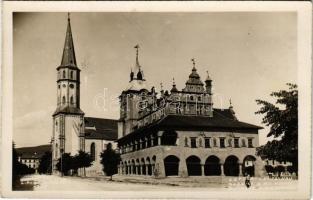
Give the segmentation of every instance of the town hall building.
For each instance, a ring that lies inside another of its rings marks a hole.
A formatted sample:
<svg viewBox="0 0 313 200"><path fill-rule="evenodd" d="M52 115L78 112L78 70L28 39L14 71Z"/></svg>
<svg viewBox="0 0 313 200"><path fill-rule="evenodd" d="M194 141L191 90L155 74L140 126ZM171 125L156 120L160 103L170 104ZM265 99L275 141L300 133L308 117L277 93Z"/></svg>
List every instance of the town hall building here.
<svg viewBox="0 0 313 200"><path fill-rule="evenodd" d="M170 176L178 176L182 177L193 176L240 176L244 174L249 174L253 176L263 176L263 164L260 158L256 156L256 148L259 144L258 131L262 127L239 121L236 116L232 105L226 109L218 109L213 107L212 95L212 80L208 73L204 83L197 72L195 62L192 58L192 70L183 89L179 90L174 81L170 92L161 89L159 97L154 87L148 89L143 72L143 67L139 64L138 55L138 46L136 46L137 51L135 67L130 74L129 86L120 94L120 119L118 123L118 146L122 159L119 166L119 174L126 175L143 175L163 177Z"/></svg>

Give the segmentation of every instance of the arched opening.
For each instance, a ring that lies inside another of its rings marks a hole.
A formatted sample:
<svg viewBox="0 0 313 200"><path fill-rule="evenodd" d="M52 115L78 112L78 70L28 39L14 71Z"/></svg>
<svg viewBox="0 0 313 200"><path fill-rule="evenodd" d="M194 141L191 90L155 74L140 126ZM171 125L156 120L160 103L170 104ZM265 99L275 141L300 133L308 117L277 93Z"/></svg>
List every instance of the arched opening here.
<svg viewBox="0 0 313 200"><path fill-rule="evenodd" d="M162 136L161 139L161 145L168 145L172 146L176 145L177 135L177 133L175 131L171 130L166 130L168 131L164 131Z"/></svg>
<svg viewBox="0 0 313 200"><path fill-rule="evenodd" d="M204 172L206 176L217 176L221 175L220 159L218 157L214 156L209 156L206 160L204 168Z"/></svg>
<svg viewBox="0 0 313 200"><path fill-rule="evenodd" d="M94 162L95 160L95 143L92 143L90 147L90 152L91 158Z"/></svg>
<svg viewBox="0 0 313 200"><path fill-rule="evenodd" d="M71 71L70 74L70 78L73 79L73 71Z"/></svg>
<svg viewBox="0 0 313 200"><path fill-rule="evenodd" d="M186 159L186 160L188 175L191 176L201 176L202 172L201 171L201 160L196 156L191 156Z"/></svg>
<svg viewBox="0 0 313 200"><path fill-rule="evenodd" d="M239 160L236 156L230 155L232 156L228 156L225 161L224 166L224 174L227 176L239 176L239 167L238 160Z"/></svg>
<svg viewBox="0 0 313 200"><path fill-rule="evenodd" d="M73 96L71 96L70 99L70 103L73 104L74 104Z"/></svg>
<svg viewBox="0 0 313 200"><path fill-rule="evenodd" d="M147 160L146 167L147 165L147 169L146 172L147 170L147 175L152 175L152 169L151 162L149 157L147 157L146 162Z"/></svg>
<svg viewBox="0 0 313 200"><path fill-rule="evenodd" d="M64 69L63 74L63 78L66 78L66 73Z"/></svg>
<svg viewBox="0 0 313 200"><path fill-rule="evenodd" d="M179 164L179 158L175 157L177 156L170 155L168 156L164 159L165 175L168 176L178 176Z"/></svg>
<svg viewBox="0 0 313 200"><path fill-rule="evenodd" d="M128 172L128 166L126 160L124 163L124 174L126 174L127 176Z"/></svg>
<svg viewBox="0 0 313 200"><path fill-rule="evenodd" d="M142 167L142 175L146 175L146 167L144 158L141 159Z"/></svg>
<svg viewBox="0 0 313 200"><path fill-rule="evenodd" d="M65 104L66 100L64 95L62 98L62 104Z"/></svg>
<svg viewBox="0 0 313 200"><path fill-rule="evenodd" d="M256 158L253 156L251 155L249 155L245 157L243 161L242 171L243 175L248 174L251 176L255 176L255 164Z"/></svg>

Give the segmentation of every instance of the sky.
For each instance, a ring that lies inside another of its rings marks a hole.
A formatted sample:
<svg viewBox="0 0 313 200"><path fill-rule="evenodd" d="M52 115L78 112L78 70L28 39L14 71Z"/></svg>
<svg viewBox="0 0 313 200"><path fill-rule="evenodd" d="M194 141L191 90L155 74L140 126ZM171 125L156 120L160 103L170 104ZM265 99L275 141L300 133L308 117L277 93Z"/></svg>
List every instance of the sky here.
<svg viewBox="0 0 313 200"><path fill-rule="evenodd" d="M71 22L78 67L81 69L81 108L87 116L94 117L119 119L118 95L128 86L130 69L135 66L135 45L140 44L139 59L146 80L149 87L155 86L158 92L162 81L164 89L171 90L173 77L179 90L184 87L192 68L191 58L195 58L198 72L202 80L205 80L207 70L213 80L214 108L228 108L230 98L238 120L265 127L259 133L260 144L264 144L267 140L266 136L269 129L262 122L262 116L254 113L261 108L255 103L256 98L275 102L270 96L271 92L287 88L286 83L297 83L297 14L290 12L217 12L195 13L111 13L71 13ZM60 64L64 44L67 20L67 13L15 13L13 17L13 84L13 139L17 147L39 145L49 143L52 135L52 115L56 107L56 69Z"/></svg>

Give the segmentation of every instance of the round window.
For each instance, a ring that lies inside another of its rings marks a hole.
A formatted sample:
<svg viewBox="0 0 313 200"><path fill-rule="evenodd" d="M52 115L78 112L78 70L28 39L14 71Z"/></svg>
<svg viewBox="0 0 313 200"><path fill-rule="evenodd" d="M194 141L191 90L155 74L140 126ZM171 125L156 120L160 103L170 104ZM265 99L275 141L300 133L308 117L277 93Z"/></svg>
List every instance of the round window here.
<svg viewBox="0 0 313 200"><path fill-rule="evenodd" d="M72 88L74 88L74 84L70 84L70 88L74 89Z"/></svg>
<svg viewBox="0 0 313 200"><path fill-rule="evenodd" d="M65 84L62 85L65 89L66 85Z"/></svg>

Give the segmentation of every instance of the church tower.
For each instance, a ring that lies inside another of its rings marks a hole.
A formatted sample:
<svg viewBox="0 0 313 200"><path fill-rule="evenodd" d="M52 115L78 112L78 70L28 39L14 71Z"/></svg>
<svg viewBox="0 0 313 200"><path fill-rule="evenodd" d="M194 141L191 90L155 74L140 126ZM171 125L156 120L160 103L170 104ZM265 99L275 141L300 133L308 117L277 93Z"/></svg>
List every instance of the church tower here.
<svg viewBox="0 0 313 200"><path fill-rule="evenodd" d="M130 79L128 87L124 90L120 96L120 119L118 125L118 132L119 138L135 130L138 126L137 122L140 117L140 111L148 102L151 97L147 94L149 93L146 83L141 65L139 63L139 44L134 47L136 50L136 56L135 67L131 71L130 75Z"/></svg>
<svg viewBox="0 0 313 200"><path fill-rule="evenodd" d="M56 163L63 153L71 153L71 155L77 154L79 150L84 150L84 139L83 135L84 125L84 112L80 108L80 70L77 65L76 60L73 40L71 28L70 15L68 14L66 35L62 58L60 66L57 67L57 107L53 115L53 127L52 146L53 168L56 173Z"/></svg>

